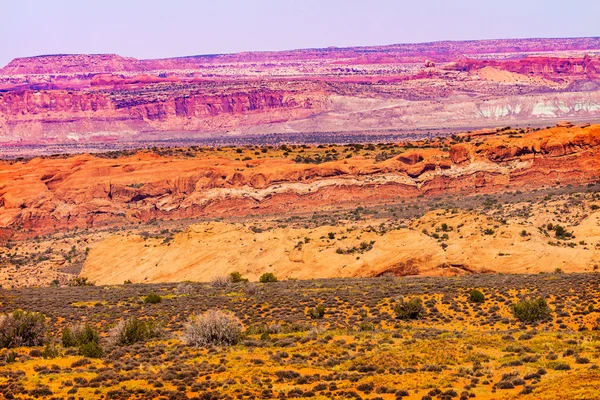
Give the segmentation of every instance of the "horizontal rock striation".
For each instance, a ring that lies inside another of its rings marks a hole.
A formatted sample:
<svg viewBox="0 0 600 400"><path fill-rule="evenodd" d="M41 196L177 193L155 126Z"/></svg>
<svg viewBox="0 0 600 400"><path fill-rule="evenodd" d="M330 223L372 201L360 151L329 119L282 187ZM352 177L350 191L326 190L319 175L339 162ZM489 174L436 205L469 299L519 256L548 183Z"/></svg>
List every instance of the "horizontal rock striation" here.
<svg viewBox="0 0 600 400"><path fill-rule="evenodd" d="M279 155L247 161L240 161L218 155L217 151L190 157L161 156L153 152L144 151L115 158L85 155L62 158L36 158L29 161L0 163L0 226L4 238L25 236L77 228L90 228L161 219L173 219L298 212L309 212L333 205L354 207L358 204L392 203L401 199L455 193L468 194L500 192L508 189L530 189L557 184L584 184L597 181L600 177L600 126L564 128L558 127L516 136L512 135L482 137L474 136L445 150L443 146L410 149L382 161L358 156L316 164L301 164Z"/></svg>

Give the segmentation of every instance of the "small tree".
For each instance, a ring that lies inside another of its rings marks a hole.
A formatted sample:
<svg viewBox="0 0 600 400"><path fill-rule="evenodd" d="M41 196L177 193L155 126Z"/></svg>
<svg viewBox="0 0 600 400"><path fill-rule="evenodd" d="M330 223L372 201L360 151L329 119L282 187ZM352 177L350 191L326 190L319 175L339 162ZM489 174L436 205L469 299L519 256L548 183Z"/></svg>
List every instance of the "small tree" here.
<svg viewBox="0 0 600 400"><path fill-rule="evenodd" d="M212 310L200 315L191 315L185 327L184 340L188 345L205 347L211 345L233 345L238 343L241 338L242 329L242 325L240 321L235 315L216 310Z"/></svg>
<svg viewBox="0 0 600 400"><path fill-rule="evenodd" d="M478 303L482 303L485 301L485 297L483 293L480 291L476 289L472 289L470 292L469 297L472 302Z"/></svg>
<svg viewBox="0 0 600 400"><path fill-rule="evenodd" d="M269 272L265 273L259 278L259 280L262 283L277 282L277 278L273 273Z"/></svg>
<svg viewBox="0 0 600 400"><path fill-rule="evenodd" d="M419 297L414 297L407 302L402 298L400 298L398 304L394 307L394 311L398 319L406 320L411 319L419 319L423 317L425 313L425 308L422 299Z"/></svg>
<svg viewBox="0 0 600 400"><path fill-rule="evenodd" d="M513 305L513 315L522 322L529 323L551 319L551 310L546 300L540 296L534 299L522 299L517 303Z"/></svg>

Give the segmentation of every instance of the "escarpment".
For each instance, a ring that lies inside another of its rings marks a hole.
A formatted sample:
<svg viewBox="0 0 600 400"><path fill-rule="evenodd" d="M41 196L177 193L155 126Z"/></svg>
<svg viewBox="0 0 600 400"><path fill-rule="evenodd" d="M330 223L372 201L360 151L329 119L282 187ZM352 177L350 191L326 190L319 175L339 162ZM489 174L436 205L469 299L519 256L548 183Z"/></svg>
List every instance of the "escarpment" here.
<svg viewBox="0 0 600 400"><path fill-rule="evenodd" d="M192 155L176 151L166 155L147 150L114 158L101 156L80 155L63 158L37 158L27 161L0 163L0 224L4 237L46 233L67 229L115 225L157 219L172 219L294 212L308 212L335 205L353 207L357 204L391 203L406 198L457 193L466 194L491 193L508 189L531 189L555 184L558 180L563 184L584 184L600 179L600 126L564 128L556 127L519 136L509 135L482 138L474 137L452 144L441 142L434 146L421 145L413 149L402 150L383 161L358 154L336 157L331 161L316 164L296 162L276 148L265 148L264 152L250 149L199 150ZM305 146L287 150L301 154L323 151L330 155L349 153L350 147L339 146L326 150Z"/></svg>
<svg viewBox="0 0 600 400"><path fill-rule="evenodd" d="M298 135L320 140L324 134L369 136L402 134L420 138L434 131L457 131L502 126L548 126L562 120L595 122L600 108L600 40L596 38L569 38L565 39L520 39L408 44L195 56L153 60L142 60L111 54L92 54L50 55L15 59L0 70L0 142L11 146L11 156L21 156L20 145L40 146L37 154L52 154L43 148L55 146L68 152L71 146L101 147L108 142L121 149L122 142L141 143L168 140L182 144L194 140L198 143L218 137L238 142L239 138L277 134Z"/></svg>

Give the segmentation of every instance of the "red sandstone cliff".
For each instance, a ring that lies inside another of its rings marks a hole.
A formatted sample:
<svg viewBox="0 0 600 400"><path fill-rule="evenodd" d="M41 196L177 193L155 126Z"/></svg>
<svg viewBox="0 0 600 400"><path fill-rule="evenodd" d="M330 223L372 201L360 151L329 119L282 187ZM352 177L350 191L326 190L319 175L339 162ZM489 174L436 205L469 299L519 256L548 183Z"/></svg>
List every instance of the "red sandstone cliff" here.
<svg viewBox="0 0 600 400"><path fill-rule="evenodd" d="M600 125L584 128L554 128L533 133L517 138L506 136L477 139L479 145L466 142L453 145L448 152L440 148L419 148L407 151L382 162L360 157L346 158L317 165L295 163L279 156L272 158L267 151L264 158L250 161L237 161L220 155L218 151L198 153L195 157L163 157L147 152L111 159L85 155L0 164L0 225L4 237L51 232L57 230L163 219L301 211L305 212L333 205L394 202L402 198L457 193L468 194L504 191L508 185L513 189L539 188L559 181L563 184L584 184L598 180L600 165Z"/></svg>

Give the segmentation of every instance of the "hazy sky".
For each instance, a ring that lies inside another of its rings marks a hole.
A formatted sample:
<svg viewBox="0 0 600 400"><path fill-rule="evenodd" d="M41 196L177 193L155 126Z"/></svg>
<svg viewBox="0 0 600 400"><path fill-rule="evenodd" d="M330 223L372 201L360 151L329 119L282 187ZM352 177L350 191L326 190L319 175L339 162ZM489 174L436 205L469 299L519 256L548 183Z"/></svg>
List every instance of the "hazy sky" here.
<svg viewBox="0 0 600 400"><path fill-rule="evenodd" d="M3 17L0 26L0 66L16 57L60 53L114 53L141 58L156 58L198 54L235 52L251 50L275 50L316 47L387 44L455 39L600 36L600 0L315 0L16 0L0 0L0 11Z"/></svg>

